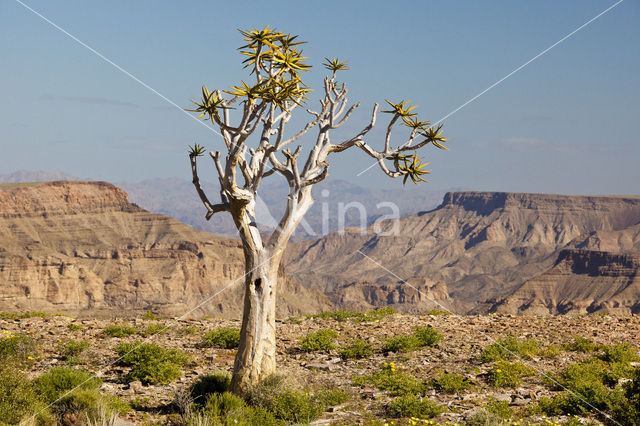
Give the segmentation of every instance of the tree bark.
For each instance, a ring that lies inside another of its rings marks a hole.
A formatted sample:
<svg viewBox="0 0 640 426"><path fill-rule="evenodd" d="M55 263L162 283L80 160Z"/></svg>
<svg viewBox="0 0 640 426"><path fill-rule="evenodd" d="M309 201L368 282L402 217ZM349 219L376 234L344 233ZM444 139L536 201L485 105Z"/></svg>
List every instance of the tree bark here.
<svg viewBox="0 0 640 426"><path fill-rule="evenodd" d="M251 250L245 247L245 292L243 318L238 351L235 361L230 390L237 395L243 395L249 387L256 384L276 371L276 337L275 333L276 297L278 270L282 254L281 249L273 253L268 249L256 250Z"/></svg>

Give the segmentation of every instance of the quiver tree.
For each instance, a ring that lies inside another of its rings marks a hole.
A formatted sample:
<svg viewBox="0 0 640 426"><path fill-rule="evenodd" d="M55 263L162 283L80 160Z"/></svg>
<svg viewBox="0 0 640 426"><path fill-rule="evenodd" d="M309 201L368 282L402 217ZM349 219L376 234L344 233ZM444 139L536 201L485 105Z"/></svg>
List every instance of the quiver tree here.
<svg viewBox="0 0 640 426"><path fill-rule="evenodd" d="M209 90L203 85L201 99L191 111L199 112L219 130L226 148L224 155L218 151L208 152L217 171L220 188L220 203L212 203L200 185L197 170L197 159L205 154L204 147L194 143L189 152L194 187L207 210L206 219L219 212L230 212L241 237L245 259L245 294L241 338L235 362L231 387L235 393L242 393L247 387L276 371L275 323L277 272L286 244L313 202L311 191L313 185L325 179L328 173L330 155L356 147L375 160L384 173L393 178L398 177L418 183L428 171L423 168L427 165L414 152L430 144L445 150L441 127L419 120L409 102L389 103L390 108L381 112L391 115L385 136L378 151L365 138L376 123L378 104L374 105L370 120L359 133L339 142L331 142L331 132L344 124L360 104L348 105L346 84L336 81L336 72L348 69L346 62L328 58L323 65L332 74L324 78L319 110L306 110L311 120L291 134L286 127L294 111L300 108L311 90L302 80L302 73L311 69L306 63L297 37L268 28L241 31L246 44L239 48L250 74L251 83L243 81L229 90ZM255 218L256 197L262 180L273 175L282 175L289 185L285 211L276 229L266 237L259 232ZM398 145L392 142L392 129L398 125L408 127L408 136ZM292 149L293 144L315 129L315 142L309 141L309 150L303 155L301 144Z"/></svg>

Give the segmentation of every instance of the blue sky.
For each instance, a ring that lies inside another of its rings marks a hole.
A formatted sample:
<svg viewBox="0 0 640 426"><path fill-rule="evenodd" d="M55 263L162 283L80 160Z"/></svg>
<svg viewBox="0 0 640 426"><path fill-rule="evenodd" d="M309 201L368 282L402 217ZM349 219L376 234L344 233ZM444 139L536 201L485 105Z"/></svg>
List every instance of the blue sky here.
<svg viewBox="0 0 640 426"><path fill-rule="evenodd" d="M201 84L224 89L246 78L236 49L242 42L236 29L268 25L296 34L308 42L304 50L315 70L306 74L305 82L319 89L322 79L321 57L334 56L348 60L352 69L340 76L350 87L350 99L363 105L341 132L343 136L360 129L368 119L374 101L410 99L419 104L420 116L435 122L616 2L612 1L522 1L308 2L290 1L252 2L78 1L28 0L24 2L183 108L198 96ZM640 2L627 0L444 121L446 133L451 140L447 153L433 149L423 152L432 169L430 190L461 189L589 194L640 193L640 150L638 143L640 108ZM60 171L82 177L114 181L135 181L155 177L190 177L185 146L197 141L210 149L222 149L221 138L50 25L14 0L0 1L0 145L0 174L22 169ZM390 180L376 168L355 176L372 163L361 151L352 151L334 158L329 175L365 186L401 187L401 179ZM214 180L213 170L203 170L203 177ZM386 117L379 117L378 128L383 128ZM369 140L373 145L380 136L379 131ZM302 124L305 117L298 117L292 122Z"/></svg>

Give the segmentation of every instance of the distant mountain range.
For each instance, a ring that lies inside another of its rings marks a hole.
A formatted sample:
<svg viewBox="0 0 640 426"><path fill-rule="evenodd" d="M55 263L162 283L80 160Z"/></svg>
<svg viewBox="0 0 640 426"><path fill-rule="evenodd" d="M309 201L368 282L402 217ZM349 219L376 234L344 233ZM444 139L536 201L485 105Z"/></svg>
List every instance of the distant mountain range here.
<svg viewBox="0 0 640 426"><path fill-rule="evenodd" d="M364 222L371 223L377 216L390 213L377 204L383 201L396 203L402 217L398 222L382 221L363 230L347 227L361 222L358 209L346 215L345 230L290 242L282 267L287 291L281 313L344 307L360 309L391 305L405 312L421 312L442 306L460 313L500 312L505 313L548 314L603 312L640 312L640 196L583 196L489 192L449 192L437 207L438 194L414 188L411 192L364 189L342 181L330 181L316 187L316 204L307 217L310 231L337 230L342 223L335 216L339 203L358 202L364 207ZM0 264L0 283L10 283L11 296L7 306L62 306L72 295L77 305L114 308L117 299L124 298L130 306L163 306L175 309L192 304L209 285L231 279L242 271L238 240L225 240L193 229L165 216L153 215L128 202L123 191L106 183L84 183L79 186L63 183L43 185L18 183L0 185ZM207 224L202 217L203 210L189 181L160 179L124 185L138 204L220 234L233 235L224 215ZM285 186L264 185L261 222L268 231L270 216L278 218ZM0 181L73 178L69 175L20 172L0 177ZM210 308L209 312L232 316L238 313L240 293L231 302ZM78 280L87 286L83 294L70 294ZM333 213L327 222L323 215L325 210ZM206 184L213 195L215 186Z"/></svg>
<svg viewBox="0 0 640 426"><path fill-rule="evenodd" d="M314 188L315 203L305 217L304 222L295 233L296 238L314 238L346 227L361 226L366 227L379 217L396 213L403 217L434 208L441 201L445 191L431 191L426 185L422 187L401 187L391 190L362 187L343 180L328 180L317 184ZM149 211L170 216L197 229L228 237L237 237L237 231L229 214L216 214L208 222L204 218L206 211L198 197L190 180L173 178L157 178L136 182L119 182L115 184L128 193L130 201ZM275 179L271 181L265 179L259 191L259 200L256 213L258 222L266 233L276 226L284 210L288 187L285 182ZM28 171L23 170L9 174L0 175L0 183L31 182L62 180L80 180L79 178L60 172ZM218 199L218 185L203 180L202 184L212 200ZM344 210L344 215L340 209L341 204Z"/></svg>
<svg viewBox="0 0 640 426"><path fill-rule="evenodd" d="M640 196L581 196L487 192L455 192L446 194L439 208L402 219L397 224L387 223L377 231L371 228L365 233L355 232L333 233L316 240L296 242L289 245L285 272L294 279L323 292L337 305L364 308L393 305L405 311L422 312L439 304L458 312L492 312L544 314L602 312L640 312ZM397 231L383 236L393 226L397 226Z"/></svg>

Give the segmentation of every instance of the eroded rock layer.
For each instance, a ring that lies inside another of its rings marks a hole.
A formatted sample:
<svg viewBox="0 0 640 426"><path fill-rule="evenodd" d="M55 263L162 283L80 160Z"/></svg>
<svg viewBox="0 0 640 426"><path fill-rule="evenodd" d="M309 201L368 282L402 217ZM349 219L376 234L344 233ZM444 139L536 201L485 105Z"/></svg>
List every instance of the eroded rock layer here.
<svg viewBox="0 0 640 426"><path fill-rule="evenodd" d="M621 274L620 281L626 281L635 269L616 270L614 259L616 253L640 253L640 196L570 196L560 195L476 192L446 193L442 204L434 210L368 229L365 235L356 230L330 234L316 241L297 243L291 247L286 271L305 284L327 292L335 303L353 300L354 293L375 294L364 298L374 305L386 304L394 290L382 291L421 280L440 283L447 293L440 292L431 298L421 291L422 299L405 297L405 310L416 310L424 300L429 299L459 312L485 312L500 304L502 312L522 312L531 297L544 298L542 294L511 300L511 295L524 284L562 263L558 258L564 248L604 251L612 255L611 274ZM561 293L570 289L577 311L586 303L593 309L613 307L610 297L613 293L604 290L610 283L591 278L596 276L575 271L570 268L568 274L546 275L547 286ZM620 309L632 310L640 296L640 291L628 290L625 297L616 302ZM552 303L541 303L540 313L555 313L575 310L567 304L560 308ZM579 287L588 280L604 288L583 297ZM595 254L588 254L586 262L599 262L603 259ZM369 290L372 285L378 286L376 291Z"/></svg>
<svg viewBox="0 0 640 426"><path fill-rule="evenodd" d="M102 182L46 182L48 183L0 185L0 310L8 311L31 310L71 313L77 315L125 315L151 310L173 315L211 315L237 318L241 315L244 262L239 241L221 238L192 228L169 217L150 213L129 202L126 193L113 185ZM317 291L297 285L286 277L282 277L278 309L281 316L304 312L314 312L328 308L327 299Z"/></svg>

